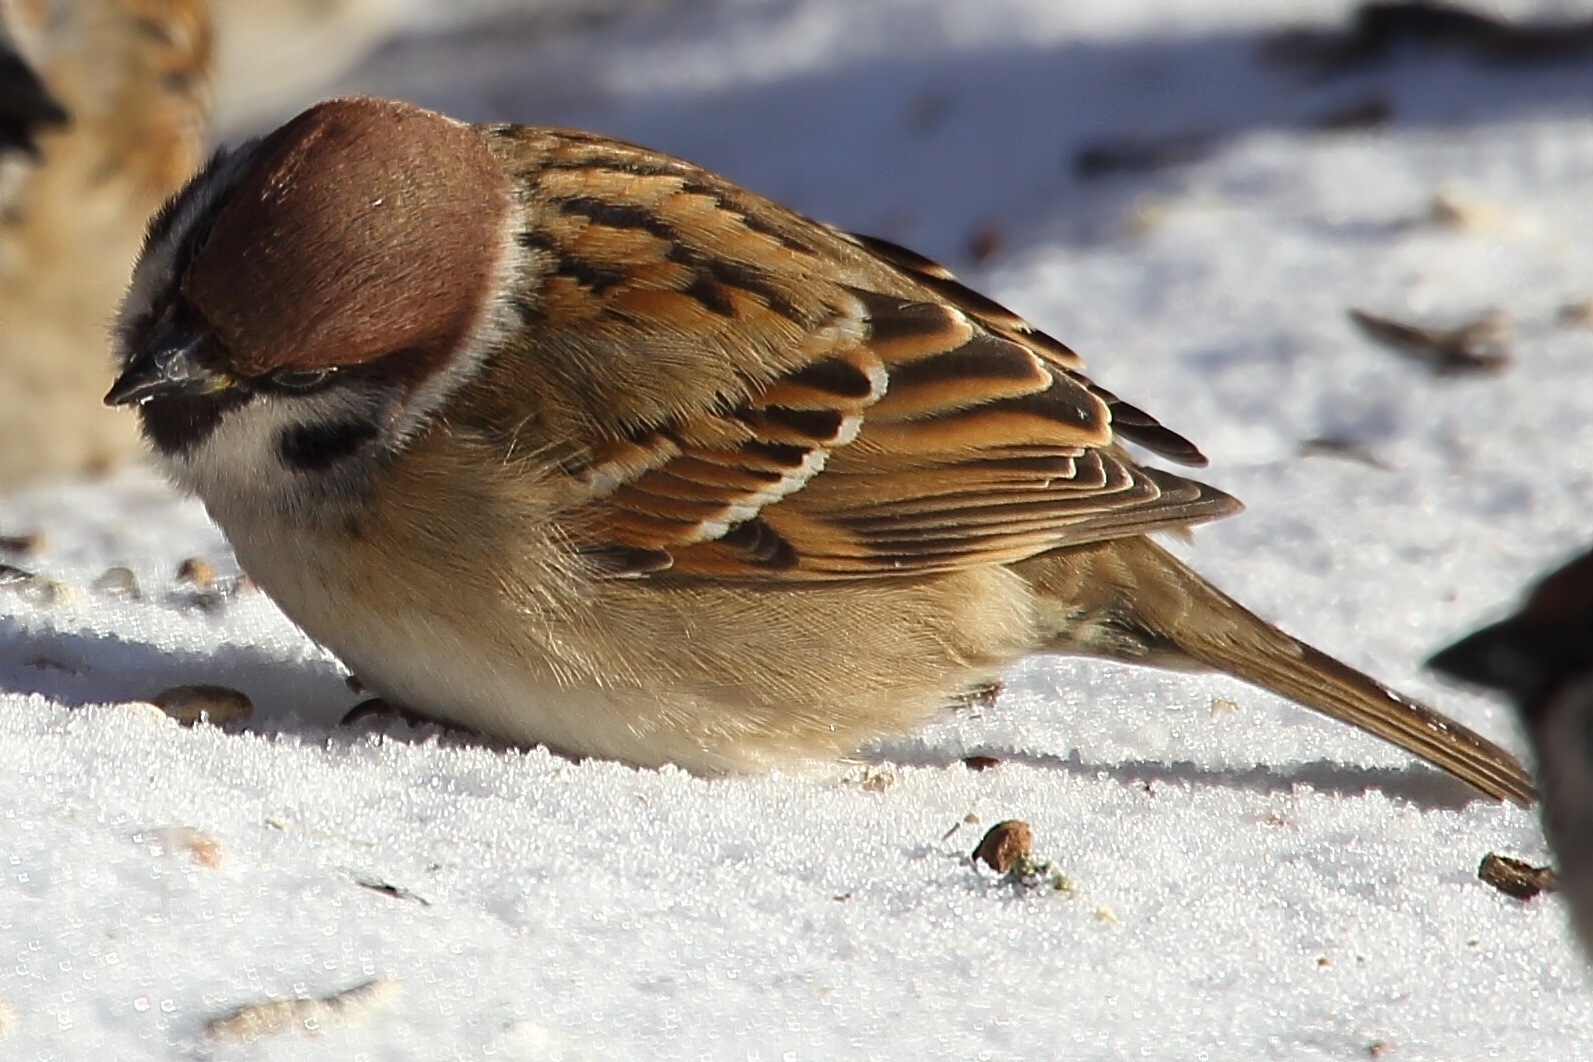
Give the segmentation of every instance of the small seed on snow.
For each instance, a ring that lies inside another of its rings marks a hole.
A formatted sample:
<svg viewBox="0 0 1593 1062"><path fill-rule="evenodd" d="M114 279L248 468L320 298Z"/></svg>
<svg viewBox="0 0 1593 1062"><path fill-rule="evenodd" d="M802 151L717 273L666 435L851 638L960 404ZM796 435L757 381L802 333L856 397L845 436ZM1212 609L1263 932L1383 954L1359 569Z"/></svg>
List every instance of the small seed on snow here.
<svg viewBox="0 0 1593 1062"><path fill-rule="evenodd" d="M192 557L183 561L178 569L177 578L179 582L187 582L202 590L208 590L213 586L216 577L214 569L207 561L197 557Z"/></svg>
<svg viewBox="0 0 1593 1062"><path fill-rule="evenodd" d="M138 600L141 596L141 591L135 574L130 568L118 566L106 569L93 583L90 589L99 594L131 600Z"/></svg>
<svg viewBox="0 0 1593 1062"><path fill-rule="evenodd" d="M976 861L982 861L997 873L1005 874L1021 859L1029 856L1032 846L1032 828L1023 820L1005 820L993 826L985 835L973 852L971 857Z"/></svg>
<svg viewBox="0 0 1593 1062"><path fill-rule="evenodd" d="M218 869L222 861L222 847L220 841L210 834L192 827L172 826L134 835L134 842L147 843L167 854L186 853L194 864L209 869Z"/></svg>
<svg viewBox="0 0 1593 1062"><path fill-rule="evenodd" d="M196 684L178 686L163 690L150 700L160 709L186 727L202 722L217 726L248 720L253 714L253 705L249 698L240 691L219 685Z"/></svg>

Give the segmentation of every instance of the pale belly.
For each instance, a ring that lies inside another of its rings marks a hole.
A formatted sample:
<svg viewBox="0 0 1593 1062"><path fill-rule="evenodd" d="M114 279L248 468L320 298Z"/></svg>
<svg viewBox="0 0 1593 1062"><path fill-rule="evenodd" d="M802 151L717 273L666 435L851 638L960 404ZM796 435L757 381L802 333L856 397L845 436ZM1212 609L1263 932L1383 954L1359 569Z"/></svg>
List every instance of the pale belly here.
<svg viewBox="0 0 1593 1062"><path fill-rule="evenodd" d="M979 635L990 646L951 646L948 633L902 635L889 627L931 610L911 599L881 606L878 591L863 598L876 614L862 613L844 598L819 611L827 620L817 632L739 618L714 626L692 602L676 606L628 586L622 603L600 597L586 602L580 636L506 609L501 598L485 594L482 609L445 617L422 596L404 601L405 576L391 567L379 570L383 585L351 578L350 571L374 569L296 549L267 548L247 533L233 537L240 564L308 635L338 655L365 686L391 703L521 746L542 744L569 755L620 759L640 766L673 763L698 773L756 771L845 756L873 737L908 732L996 675L998 667L1023 650L1028 623L978 616L982 633L1014 627L1013 636ZM814 667L793 669L787 661L804 656L804 642L811 643ZM656 631L674 626L692 635L653 640ZM578 648L549 648L549 640Z"/></svg>

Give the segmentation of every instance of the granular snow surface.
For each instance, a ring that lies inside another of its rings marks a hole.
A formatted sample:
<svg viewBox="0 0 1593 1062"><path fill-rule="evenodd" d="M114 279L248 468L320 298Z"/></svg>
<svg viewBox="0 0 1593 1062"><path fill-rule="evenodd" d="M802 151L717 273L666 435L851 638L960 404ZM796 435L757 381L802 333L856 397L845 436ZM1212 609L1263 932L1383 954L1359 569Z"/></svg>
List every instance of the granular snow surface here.
<svg viewBox="0 0 1593 1062"><path fill-rule="evenodd" d="M714 780L514 749L393 721L358 730L335 725L356 699L337 660L305 639L257 590L230 590L235 564L200 507L140 471L0 499L0 532L40 531L42 547L12 562L55 582L0 591L0 1057L11 1059L1366 1059L1577 1059L1593 1049L1593 994L1558 899L1511 900L1476 879L1485 852L1548 860L1534 814L1489 803L1380 742L1224 678L1043 658L1017 668L997 702L812 773ZM468 117L579 125L677 151L818 216L929 252L1082 353L1100 382L1197 441L1212 460L1202 475L1250 507L1175 547L1224 590L1304 638L1521 751L1510 711L1423 673L1425 655L1508 605L1523 582L1593 536L1593 324L1562 308L1593 299L1593 61L1509 69L1417 53L1328 78L1265 64L1256 55L1267 36L1297 23L1343 24L1348 5L1300 0L1143 2L744 0L649 6L591 21L520 18L408 37L375 56L343 87L406 97ZM1443 328L1498 312L1513 361L1501 374L1443 379L1366 339L1345 317L1350 307ZM1012 885L968 858L986 828L1021 818L1067 887ZM256 704L249 723L183 728L140 703L170 685L204 682L242 689ZM1079 177L1074 157L1103 141L1199 137L1200 157L1151 173ZM211 1034L206 1026L255 1003L331 997L373 982L380 989L297 1014L298 1031ZM1321 119L1373 100L1393 114L1382 126L1324 132ZM208 560L222 589L207 596L175 574L185 557ZM142 591L134 600L93 588L106 567L130 567ZM1511 15L1593 17L1589 4L1516 4Z"/></svg>

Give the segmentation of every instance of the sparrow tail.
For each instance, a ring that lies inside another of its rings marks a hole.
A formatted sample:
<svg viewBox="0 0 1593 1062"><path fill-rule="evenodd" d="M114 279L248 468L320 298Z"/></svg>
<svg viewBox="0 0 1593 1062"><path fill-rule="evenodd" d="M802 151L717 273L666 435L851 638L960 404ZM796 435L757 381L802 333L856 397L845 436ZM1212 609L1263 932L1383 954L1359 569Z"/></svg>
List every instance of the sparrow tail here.
<svg viewBox="0 0 1593 1062"><path fill-rule="evenodd" d="M1050 650L1175 667L1204 667L1224 672L1380 737L1442 769L1493 798L1531 807L1538 795L1528 772L1513 755L1467 728L1280 631L1233 601L1146 537L1122 539L1041 555L1020 567L1052 611L1055 622Z"/></svg>

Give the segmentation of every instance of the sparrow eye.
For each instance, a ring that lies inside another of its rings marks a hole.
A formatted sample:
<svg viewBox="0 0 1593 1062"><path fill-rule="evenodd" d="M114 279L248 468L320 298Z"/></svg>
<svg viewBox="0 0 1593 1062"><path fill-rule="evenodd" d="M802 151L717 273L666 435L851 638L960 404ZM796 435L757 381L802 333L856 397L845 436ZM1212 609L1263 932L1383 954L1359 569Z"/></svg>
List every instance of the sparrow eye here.
<svg viewBox="0 0 1593 1062"><path fill-rule="evenodd" d="M295 393L301 393L311 391L325 383L337 371L334 367L305 370L289 369L278 370L269 374L266 379L274 389Z"/></svg>

